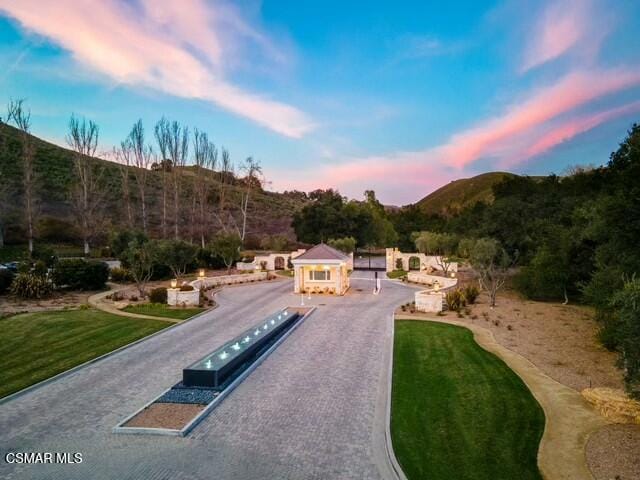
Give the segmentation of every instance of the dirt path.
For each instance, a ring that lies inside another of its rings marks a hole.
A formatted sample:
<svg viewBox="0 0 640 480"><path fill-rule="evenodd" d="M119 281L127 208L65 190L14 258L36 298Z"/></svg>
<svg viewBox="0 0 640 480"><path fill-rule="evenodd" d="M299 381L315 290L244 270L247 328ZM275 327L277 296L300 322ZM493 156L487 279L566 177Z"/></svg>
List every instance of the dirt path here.
<svg viewBox="0 0 640 480"><path fill-rule="evenodd" d="M117 286L117 287L107 291L98 293L93 295L88 298L88 304L95 308L111 314L128 317L135 318L157 320L165 321L171 323L178 323L182 321L177 319L132 313L121 310L106 301L106 297L116 292L130 288L127 286Z"/></svg>
<svg viewBox="0 0 640 480"><path fill-rule="evenodd" d="M480 326L441 317L426 318L422 315L396 314L397 318L419 319L457 325L470 329L479 345L498 356L523 379L544 410L546 418L545 429L538 453L538 463L545 480L585 480L593 478L586 461L585 449L589 435L609 423L596 413L576 391L558 382L545 374L530 361L498 343L490 330Z"/></svg>

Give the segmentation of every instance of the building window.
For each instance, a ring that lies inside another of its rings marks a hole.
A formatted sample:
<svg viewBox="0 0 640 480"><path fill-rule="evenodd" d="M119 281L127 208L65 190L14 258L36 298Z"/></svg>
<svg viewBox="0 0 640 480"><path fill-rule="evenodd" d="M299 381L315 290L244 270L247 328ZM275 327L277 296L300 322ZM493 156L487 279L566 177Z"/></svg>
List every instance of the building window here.
<svg viewBox="0 0 640 480"><path fill-rule="evenodd" d="M328 270L310 270L309 273L309 280L314 281L327 281L331 280L330 275L330 271Z"/></svg>

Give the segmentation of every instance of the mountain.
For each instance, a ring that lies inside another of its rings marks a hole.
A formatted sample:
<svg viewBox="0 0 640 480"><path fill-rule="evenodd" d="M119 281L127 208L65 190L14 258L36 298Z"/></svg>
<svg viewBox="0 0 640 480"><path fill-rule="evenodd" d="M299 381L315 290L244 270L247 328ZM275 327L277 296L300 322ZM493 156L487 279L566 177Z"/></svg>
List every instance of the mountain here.
<svg viewBox="0 0 640 480"><path fill-rule="evenodd" d="M79 236L69 196L74 183L73 152L59 146L31 136L34 152L34 168L37 180L38 213L37 237L44 241L77 243ZM21 220L22 190L21 133L11 126L0 122L0 219L4 224L5 242L10 243L24 243L24 226ZM280 234L296 240L291 225L293 214L308 201L295 193L278 193L254 189L250 199L247 226L248 238L258 245L262 236ZM107 231L126 227L126 211L122 193L122 166L114 162L92 157L91 162L102 167L102 181L106 192L101 210L105 235L95 243L105 242ZM147 205L149 220L149 231L152 236L160 236L162 197L162 171L149 171L147 181ZM205 172L199 172L197 166L187 166L183 171L181 204L185 207L181 213L181 230L185 238L190 238L194 223L190 215L191 195L194 177ZM225 220L229 229L241 224L240 200L244 183L242 178L234 177L228 196L229 214ZM135 214L134 225L141 228L140 209L134 174L135 167L128 167L127 172L132 198L132 208ZM211 202L216 199L219 183L208 175ZM215 225L213 211L211 233L221 230L220 224ZM168 201L168 218L172 218L172 201Z"/></svg>
<svg viewBox="0 0 640 480"><path fill-rule="evenodd" d="M517 175L506 172L488 172L469 178L455 180L431 193L420 200L416 204L425 214L436 214L451 215L456 213L467 207L479 202L491 203L493 199L492 187L506 178L513 177Z"/></svg>

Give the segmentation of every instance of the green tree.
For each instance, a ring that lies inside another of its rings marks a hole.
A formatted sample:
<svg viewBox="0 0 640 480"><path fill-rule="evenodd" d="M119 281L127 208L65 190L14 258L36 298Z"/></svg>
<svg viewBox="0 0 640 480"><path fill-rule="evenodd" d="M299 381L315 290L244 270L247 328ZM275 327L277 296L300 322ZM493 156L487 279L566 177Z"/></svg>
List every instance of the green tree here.
<svg viewBox="0 0 640 480"><path fill-rule="evenodd" d="M335 239L330 239L327 243L334 248L343 252L349 254L354 252L356 247L356 242L355 238L351 237L345 237L341 238Z"/></svg>
<svg viewBox="0 0 640 480"><path fill-rule="evenodd" d="M138 240L132 240L129 244L126 250L122 252L120 259L129 271L135 283L141 297L145 297L145 289L147 284L152 277L155 263L158 258L158 247L156 241L149 241L145 242Z"/></svg>
<svg viewBox="0 0 640 480"><path fill-rule="evenodd" d="M195 267L198 250L196 246L180 240L162 240L157 242L157 255L163 264L167 265L171 270L176 279L180 279L189 269Z"/></svg>
<svg viewBox="0 0 640 480"><path fill-rule="evenodd" d="M481 238L475 242L471 251L470 260L472 266L479 273L479 280L481 288L489 294L491 308L495 307L497 293L504 285L509 269L512 265L513 261L497 240L489 238Z"/></svg>
<svg viewBox="0 0 640 480"><path fill-rule="evenodd" d="M611 303L619 328L620 337L619 348L621 354L620 363L624 371L625 384L630 394L635 398L640 399L640 280L633 278L632 280L625 282L623 289L615 294Z"/></svg>
<svg viewBox="0 0 640 480"><path fill-rule="evenodd" d="M452 257L457 251L459 240L458 235L447 233L427 232L420 232L415 239L415 245L419 252L435 256L437 263L446 276L453 260Z"/></svg>
<svg viewBox="0 0 640 480"><path fill-rule="evenodd" d="M239 235L235 234L218 234L212 241L210 245L212 252L222 259L229 273L235 261L237 261L240 257L240 250L242 246L242 241Z"/></svg>

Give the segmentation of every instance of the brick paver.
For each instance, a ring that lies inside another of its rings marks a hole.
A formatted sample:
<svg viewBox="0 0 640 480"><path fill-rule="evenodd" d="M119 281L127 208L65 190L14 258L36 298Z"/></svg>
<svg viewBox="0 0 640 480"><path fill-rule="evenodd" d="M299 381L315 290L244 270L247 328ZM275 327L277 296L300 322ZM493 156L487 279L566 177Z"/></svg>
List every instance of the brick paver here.
<svg viewBox="0 0 640 480"><path fill-rule="evenodd" d="M224 289L218 296L220 307L194 320L0 406L0 478L121 479L377 479L385 475L379 470L380 454L374 446L381 414L379 398L386 390L385 355L389 346L393 306L411 299L413 290L386 281L379 296L371 295L372 282L362 279L369 274L359 272L348 296L305 298L305 302L319 307L292 335L186 438L118 435L110 431L119 421L181 379L181 369L268 314L287 305L299 305L300 297L292 294L291 280ZM83 452L82 464L9 466L4 460L6 451Z"/></svg>

